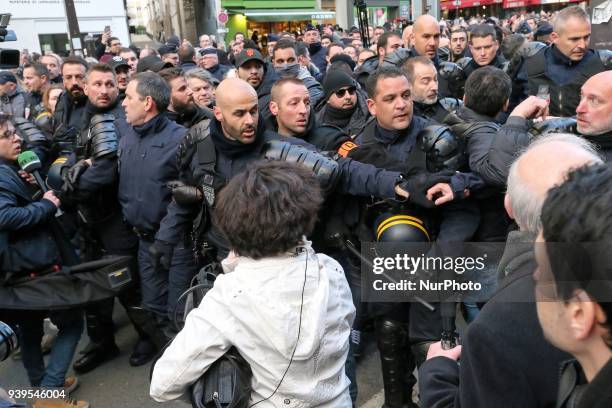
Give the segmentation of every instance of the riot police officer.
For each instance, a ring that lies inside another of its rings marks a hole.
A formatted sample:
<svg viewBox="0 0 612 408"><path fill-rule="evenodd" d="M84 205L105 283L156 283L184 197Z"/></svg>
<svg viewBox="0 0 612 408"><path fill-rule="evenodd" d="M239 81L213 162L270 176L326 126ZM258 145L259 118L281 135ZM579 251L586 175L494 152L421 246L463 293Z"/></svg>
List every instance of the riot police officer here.
<svg viewBox="0 0 612 408"><path fill-rule="evenodd" d="M76 150L67 161L59 159L55 165L63 169L64 183L62 197L76 205L79 217L79 230L85 242L84 257L88 260L94 260L101 256L118 255L135 255L137 244L136 237L122 219L120 206L117 197L117 147L121 128L125 126L125 115L118 99L119 92L114 71L110 66L101 64L89 69L84 87L84 92L88 99L83 117L84 124L77 137ZM114 298L86 307L87 330L90 341L74 364L74 369L79 372L87 372L119 354L114 338L114 326L112 318ZM140 296L136 287L123 292L118 298L126 309L134 327L139 335L139 340L130 359L130 364L136 366L144 364L152 358L155 350L148 337L136 322L132 308L140 306Z"/></svg>
<svg viewBox="0 0 612 408"><path fill-rule="evenodd" d="M555 17L553 24L553 31L550 36L552 44L546 47L532 48L532 55L526 56L513 82L523 91L516 94L520 100L511 100L511 107L515 106L530 95L548 96L550 100L549 111L551 116L573 116L580 101L580 88L588 78L600 72L612 69L612 58L609 51L597 51L589 48L591 33L591 26L588 14L580 6L570 6L560 11Z"/></svg>
<svg viewBox="0 0 612 408"><path fill-rule="evenodd" d="M82 116L84 112L87 98L84 92L84 82L88 66L86 62L81 58L75 57L69 57L64 60L61 72L65 91L58 100L54 114L53 151L57 154L64 152L70 153L74 148L76 140L76 135L82 124Z"/></svg>

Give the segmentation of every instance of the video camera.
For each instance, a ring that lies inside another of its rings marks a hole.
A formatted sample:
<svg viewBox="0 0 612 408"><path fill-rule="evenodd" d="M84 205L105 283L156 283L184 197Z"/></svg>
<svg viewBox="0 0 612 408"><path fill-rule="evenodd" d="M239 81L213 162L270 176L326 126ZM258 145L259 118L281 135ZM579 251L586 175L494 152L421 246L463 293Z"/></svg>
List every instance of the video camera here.
<svg viewBox="0 0 612 408"><path fill-rule="evenodd" d="M13 69L19 67L20 51L15 49L6 49L0 48L0 69ZM0 42L9 41L16 41L17 38L13 30L7 29L11 16L10 12L4 14L0 14Z"/></svg>

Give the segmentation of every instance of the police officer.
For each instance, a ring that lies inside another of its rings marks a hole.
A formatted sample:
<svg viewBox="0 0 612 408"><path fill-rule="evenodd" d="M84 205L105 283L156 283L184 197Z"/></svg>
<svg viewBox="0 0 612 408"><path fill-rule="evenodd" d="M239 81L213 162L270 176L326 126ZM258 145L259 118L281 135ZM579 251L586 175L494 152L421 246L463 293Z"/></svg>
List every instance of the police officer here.
<svg viewBox="0 0 612 408"><path fill-rule="evenodd" d="M179 165L181 169L181 181L186 185L175 190L175 200L171 202L167 215L162 222L156 238L172 245L181 241L183 235L193 229L195 233L194 243L198 251L212 247L216 250L218 258L222 259L227 255L228 249L225 240L210 219L208 213L196 218L199 212L214 203L215 191L223 186L224 181L243 169L249 163L264 156L263 148L267 141L282 140L279 134L266 130L259 116L256 92L249 84L239 79L227 79L220 84L217 93L217 104L214 109L215 119L210 121L208 129L199 127L197 132L191 131L181 144ZM380 170L374 167L349 160L339 160L340 173L339 188L344 192L357 195L372 195L391 198L399 194L403 196L407 195L405 188L399 186L399 173ZM307 145L302 141L286 135L282 139L294 144ZM295 79L285 79L284 82L291 83L297 81L300 86L305 86ZM186 200L185 194L191 192L191 200ZM192 229L189 224L196 219ZM198 232L202 232L202 237L198 237ZM176 193L180 194L179 200Z"/></svg>
<svg viewBox="0 0 612 408"><path fill-rule="evenodd" d="M136 255L137 243L136 237L123 220L117 196L117 145L120 134L119 128L125 127L125 115L119 103L117 81L113 70L108 65L100 64L89 69L84 87L88 100L83 118L83 126L78 135L75 152L65 163L61 158L55 166L66 169L63 172L64 183L61 198L76 205L80 219L79 230L85 242L84 257L86 261L94 260L101 256L122 255ZM87 307L86 312L87 331L90 341L74 364L75 371L83 373L92 370L104 362L117 356L119 352L114 339L115 326L112 319L114 300L111 298ZM139 340L130 358L130 365L137 366L144 364L152 358L155 350L148 337L136 322L132 308L140 306L140 296L137 288L132 288L121 293L118 297L139 336Z"/></svg>
<svg viewBox="0 0 612 408"><path fill-rule="evenodd" d="M445 57L439 47L440 39L440 28L435 18L429 15L422 15L417 18L410 38L413 45L412 49L405 49L401 48L385 57L382 66L401 66L407 59L418 56L426 56L432 60L439 74L439 92L442 97L452 96L460 98L463 92L463 86L465 79L462 69L456 64L451 62L445 61Z"/></svg>
<svg viewBox="0 0 612 408"><path fill-rule="evenodd" d="M278 78L271 64L266 63L263 57L259 51L248 48L241 51L235 58L235 64L237 72L237 76L250 84L257 91L258 97L258 105L260 113L265 119L269 119L271 115L269 110L270 94L272 86Z"/></svg>
<svg viewBox="0 0 612 408"><path fill-rule="evenodd" d="M438 74L432 61L426 57L414 57L409 59L403 64L402 68L406 74L411 84L411 92L414 108L413 108L415 116L421 116L442 124L454 125L458 120L455 115L451 113L460 107L462 102L455 98L445 98L439 99L438 90Z"/></svg>
<svg viewBox="0 0 612 408"><path fill-rule="evenodd" d="M85 106L87 101L87 97L84 93L84 82L86 73L88 68L87 64L83 59L76 57L69 57L65 59L61 72L65 91L58 100L54 114L54 119L53 148L56 154L60 152L65 152L70 153L75 147L77 131L81 129L82 121L82 116L85 110Z"/></svg>
<svg viewBox="0 0 612 408"><path fill-rule="evenodd" d="M440 337L442 330L440 315L426 310L422 304L372 304L370 309L375 318L379 350L381 358L385 396L385 406L391 407L414 406L409 396L416 381L410 376L415 364L424 359L428 345ZM383 67L369 77L368 84L368 108L374 117L355 140L361 149L376 149L392 157L406 169L416 166L423 154L417 142L422 137L430 132L427 119L413 115L410 82L399 68ZM453 208L440 214L434 213L432 209L433 205L426 200L414 201L405 207L411 214L425 218L432 238L437 234L437 240L459 242L467 240L472 236L478 225L478 214L470 207ZM473 189L479 185L466 174L457 174L452 177L432 173L427 167L420 167L423 176L435 178L441 182L432 188L444 192L445 198L440 197L438 203L462 196L464 189ZM454 155L459 158L462 153L458 147ZM435 232L432 227L439 224Z"/></svg>
<svg viewBox="0 0 612 408"><path fill-rule="evenodd" d="M549 111L551 116L573 116L580 101L580 88L588 78L600 72L612 69L612 58L609 51L596 51L589 48L591 33L591 26L588 14L580 6L570 6L558 12L553 21L553 31L550 35L551 45L540 49L533 48L534 54L525 58L514 81L523 91L518 93L520 100L511 101L511 106L515 106L530 95L548 95L550 100Z"/></svg>
<svg viewBox="0 0 612 408"><path fill-rule="evenodd" d="M210 109L197 106L193 99L193 92L188 85L185 75L180 68L175 67L173 68L167 68L159 71L159 75L165 80L170 87L171 91L170 101L166 114L169 119L188 129L198 123L203 119L212 117L212 112Z"/></svg>
<svg viewBox="0 0 612 408"><path fill-rule="evenodd" d="M488 66L493 66L502 69L505 67L505 60L499 51L499 46L496 35L495 29L489 24L480 24L471 28L470 42L469 46L471 57L464 57L456 62L463 69L466 79L475 70L481 67Z"/></svg>
<svg viewBox="0 0 612 408"><path fill-rule="evenodd" d="M170 103L171 91L166 81L156 74L145 72L137 75L130 81L123 104L128 125L122 132L122 137L119 142L119 199L125 220L131 225L138 236L138 262L141 278L142 303L144 308L153 314L157 333L162 333L163 337L170 338L174 334L169 324L175 313L179 296L188 288L196 270L191 251L183 242L172 246L165 244L158 231L162 220L166 214L171 195L166 183L178 178L176 154L180 141L188 130L168 119L164 113ZM161 266L157 264L159 252L168 258ZM155 337L156 345L163 346L163 339Z"/></svg>

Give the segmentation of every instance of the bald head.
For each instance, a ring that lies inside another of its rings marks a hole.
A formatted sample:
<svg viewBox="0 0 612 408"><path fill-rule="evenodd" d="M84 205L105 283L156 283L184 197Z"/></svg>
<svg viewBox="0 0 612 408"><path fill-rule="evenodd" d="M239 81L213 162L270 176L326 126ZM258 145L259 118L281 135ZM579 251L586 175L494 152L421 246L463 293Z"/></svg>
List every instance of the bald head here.
<svg viewBox="0 0 612 408"><path fill-rule="evenodd" d="M240 101L253 101L257 102L257 94L253 87L243 80L238 78L229 78L222 81L216 89L216 102L222 109L227 108Z"/></svg>
<svg viewBox="0 0 612 408"><path fill-rule="evenodd" d="M412 43L417 53L422 56L426 56L433 60L436 55L440 40L440 28L437 20L433 17L429 15L420 15L415 21L411 37Z"/></svg>
<svg viewBox="0 0 612 408"><path fill-rule="evenodd" d="M215 118L220 122L224 135L231 140L238 141L245 144L249 144L255 141L259 115L257 94L253 87L243 80L238 78L228 78L221 82L216 91L216 105L214 109Z"/></svg>
<svg viewBox="0 0 612 408"><path fill-rule="evenodd" d="M413 28L413 32L417 33L432 30L437 30L439 33L439 25L437 20L433 16L425 14L418 17L414 22Z"/></svg>
<svg viewBox="0 0 612 408"><path fill-rule="evenodd" d="M506 196L505 205L509 215L515 219L521 230L536 233L540 227L540 214L542 205L549 189L563 181L569 171L587 164L601 163L601 159L597 154L593 146L585 140L576 136L567 134L550 134L534 141L522 155L511 166L508 179L508 188Z"/></svg>
<svg viewBox="0 0 612 408"><path fill-rule="evenodd" d="M604 71L589 78L584 84L581 89L582 98L580 103L576 109L577 127L579 132L584 135L593 136L597 136L612 132L612 115L609 114L612 112L612 71Z"/></svg>

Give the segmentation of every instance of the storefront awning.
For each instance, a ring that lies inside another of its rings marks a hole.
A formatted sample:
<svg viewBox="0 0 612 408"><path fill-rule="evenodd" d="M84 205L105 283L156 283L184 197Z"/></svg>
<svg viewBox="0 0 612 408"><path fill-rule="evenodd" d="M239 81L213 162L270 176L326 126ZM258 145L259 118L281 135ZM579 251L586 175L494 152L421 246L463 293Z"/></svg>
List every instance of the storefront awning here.
<svg viewBox="0 0 612 408"><path fill-rule="evenodd" d="M485 6L497 3L501 1L491 0L453 0L449 1L440 1L440 10L446 10L459 9L473 7Z"/></svg>
<svg viewBox="0 0 612 408"><path fill-rule="evenodd" d="M286 21L309 20L318 20L335 19L335 12L326 10L316 9L280 9L275 10L257 9L251 9L242 11L236 10L229 13L236 14L242 14L246 16L248 20L269 22L276 21Z"/></svg>

